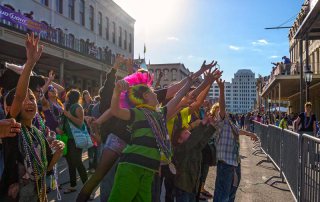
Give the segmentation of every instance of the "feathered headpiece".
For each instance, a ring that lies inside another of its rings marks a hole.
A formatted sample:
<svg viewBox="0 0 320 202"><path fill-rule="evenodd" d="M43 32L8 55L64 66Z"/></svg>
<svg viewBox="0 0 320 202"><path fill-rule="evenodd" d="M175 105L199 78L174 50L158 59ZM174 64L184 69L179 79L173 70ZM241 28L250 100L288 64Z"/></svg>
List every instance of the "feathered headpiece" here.
<svg viewBox="0 0 320 202"><path fill-rule="evenodd" d="M142 84L141 86L145 85L145 86L149 87L152 86L153 80L153 75L152 75L147 71L143 69L139 69L138 71L124 78L125 81L128 82L128 83L130 87ZM123 108L131 108L137 105L138 104L142 104L141 101L141 100L136 99L133 93L133 90L136 90L136 88L130 88L130 90L125 92L122 92L120 98L120 106Z"/></svg>

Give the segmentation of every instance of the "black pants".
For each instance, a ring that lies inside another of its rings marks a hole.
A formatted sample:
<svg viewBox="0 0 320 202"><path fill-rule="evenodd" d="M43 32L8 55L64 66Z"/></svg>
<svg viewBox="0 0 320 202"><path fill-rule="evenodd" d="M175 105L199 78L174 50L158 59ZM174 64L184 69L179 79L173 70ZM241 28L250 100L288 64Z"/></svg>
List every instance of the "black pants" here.
<svg viewBox="0 0 320 202"><path fill-rule="evenodd" d="M174 177L175 177L171 172L168 165L164 165L162 166L161 167L161 181L162 183L164 179L165 191L166 191L165 198L165 202L173 202L175 197L174 188L175 190L174 181Z"/></svg>
<svg viewBox="0 0 320 202"><path fill-rule="evenodd" d="M97 158L98 152L97 148L96 146L92 146L92 147L88 149L89 165L89 169L96 169L98 157Z"/></svg>
<svg viewBox="0 0 320 202"><path fill-rule="evenodd" d="M68 150L66 157L67 162L68 164L70 181L70 185L71 187L75 187L77 185L76 180L76 171L77 169L83 184L86 182L88 177L87 176L86 170L83 164L82 159L82 149L80 149L76 148L75 142L74 139L69 139L67 144Z"/></svg>

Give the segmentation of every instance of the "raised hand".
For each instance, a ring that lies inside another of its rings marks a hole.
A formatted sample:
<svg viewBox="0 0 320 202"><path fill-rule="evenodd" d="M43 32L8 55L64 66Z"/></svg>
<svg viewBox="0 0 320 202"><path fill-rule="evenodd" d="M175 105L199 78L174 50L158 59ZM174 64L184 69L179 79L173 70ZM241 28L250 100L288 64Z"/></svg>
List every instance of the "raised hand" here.
<svg viewBox="0 0 320 202"><path fill-rule="evenodd" d="M216 79L216 81L221 91L222 88L223 90L224 88L225 80L223 80L220 78L218 79Z"/></svg>
<svg viewBox="0 0 320 202"><path fill-rule="evenodd" d="M218 62L213 60L210 64L206 64L206 60L204 60L203 65L202 63L201 69L203 72L208 70L215 66L216 66L217 63Z"/></svg>
<svg viewBox="0 0 320 202"><path fill-rule="evenodd" d="M128 74L132 74L133 72L133 68L134 62L133 64L133 59L129 58L125 60L125 65L127 69L128 73Z"/></svg>
<svg viewBox="0 0 320 202"><path fill-rule="evenodd" d="M16 122L15 119L2 119L4 120L0 120L0 138L11 137L12 137L16 136L17 133L20 133L21 124Z"/></svg>
<svg viewBox="0 0 320 202"><path fill-rule="evenodd" d="M115 88L116 91L118 92L125 91L129 89L129 84L124 80L120 80L118 81L117 82Z"/></svg>
<svg viewBox="0 0 320 202"><path fill-rule="evenodd" d="M27 38L25 42L26 51L27 57L27 62L34 64L38 61L42 53L43 49L43 45L42 44L39 48L39 44L40 38L35 38L34 33L32 33L31 36L28 34L27 33Z"/></svg>
<svg viewBox="0 0 320 202"><path fill-rule="evenodd" d="M115 70L119 69L119 68L123 63L124 65L125 59L122 55L117 55L113 66L113 69L117 69Z"/></svg>

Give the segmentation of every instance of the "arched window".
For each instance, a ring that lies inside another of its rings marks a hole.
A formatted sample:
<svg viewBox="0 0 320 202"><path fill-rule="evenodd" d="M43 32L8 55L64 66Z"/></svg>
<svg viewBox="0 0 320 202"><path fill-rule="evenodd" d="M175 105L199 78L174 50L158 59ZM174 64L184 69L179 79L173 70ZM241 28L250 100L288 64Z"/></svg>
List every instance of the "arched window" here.
<svg viewBox="0 0 320 202"><path fill-rule="evenodd" d="M176 69L172 69L172 81L176 81L177 79L177 70Z"/></svg>
<svg viewBox="0 0 320 202"><path fill-rule="evenodd" d="M74 15L75 17L74 13L75 15L75 5L74 4L75 0L69 0L68 5L68 14L70 19L74 20Z"/></svg>
<svg viewBox="0 0 320 202"><path fill-rule="evenodd" d="M56 0L56 11L61 14L63 14L63 0Z"/></svg>
<svg viewBox="0 0 320 202"><path fill-rule="evenodd" d="M102 14L103 13L99 12L98 17L98 23L99 31L99 35L102 36Z"/></svg>
<svg viewBox="0 0 320 202"><path fill-rule="evenodd" d="M85 26L85 4L84 0L80 0L79 5L80 23L82 26Z"/></svg>
<svg viewBox="0 0 320 202"><path fill-rule="evenodd" d="M168 69L164 69L164 80L167 81L168 81L168 74L169 70Z"/></svg>
<svg viewBox="0 0 320 202"><path fill-rule="evenodd" d="M69 41L68 39L69 48L74 49L74 42L75 38L73 34L69 34Z"/></svg>
<svg viewBox="0 0 320 202"><path fill-rule="evenodd" d="M94 31L94 10L93 6L90 6L89 12L89 16L90 30L93 31Z"/></svg>

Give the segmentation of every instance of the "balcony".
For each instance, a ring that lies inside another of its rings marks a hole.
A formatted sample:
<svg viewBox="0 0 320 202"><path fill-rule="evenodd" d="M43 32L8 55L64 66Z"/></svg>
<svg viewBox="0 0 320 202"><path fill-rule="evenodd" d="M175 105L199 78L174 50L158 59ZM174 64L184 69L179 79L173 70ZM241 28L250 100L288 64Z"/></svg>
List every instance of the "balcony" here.
<svg viewBox="0 0 320 202"><path fill-rule="evenodd" d="M22 23L15 23L11 20L5 17L0 19L0 26L14 31L20 33L24 34L32 32L25 24L28 24L28 26L37 25L40 29L40 36L41 40L45 42L76 53L84 56L89 57L110 65L112 64L112 58L115 57L115 53L110 52L112 51L107 50L103 47L99 47L92 42L87 39L87 40L77 38L76 39L72 33L66 33L62 30L58 28L51 27L49 24L44 21L40 22L30 19L20 13L15 11L8 7L1 7L10 14L15 14L13 15L20 19L29 20L24 24Z"/></svg>

